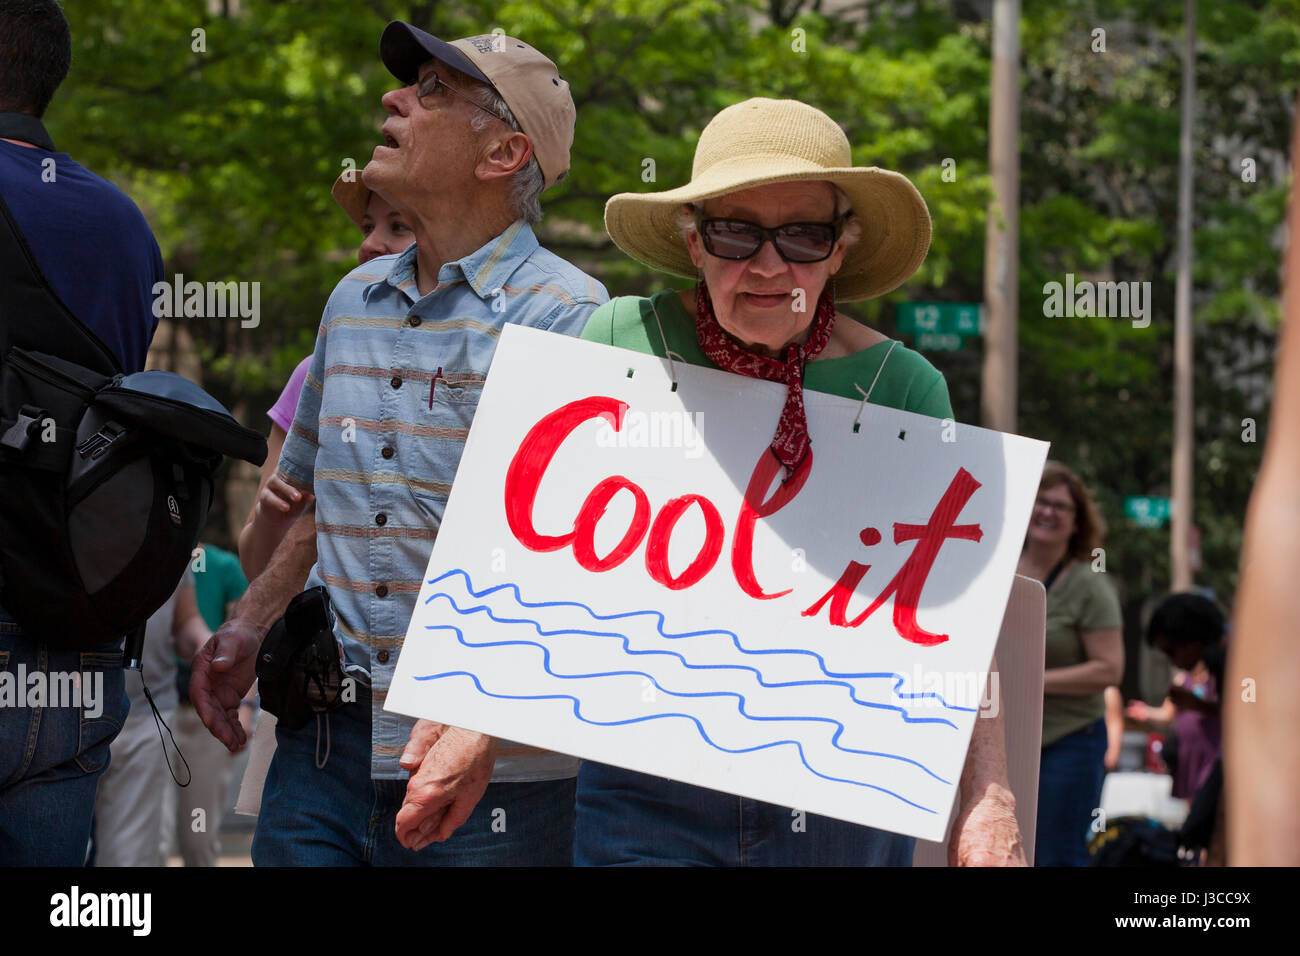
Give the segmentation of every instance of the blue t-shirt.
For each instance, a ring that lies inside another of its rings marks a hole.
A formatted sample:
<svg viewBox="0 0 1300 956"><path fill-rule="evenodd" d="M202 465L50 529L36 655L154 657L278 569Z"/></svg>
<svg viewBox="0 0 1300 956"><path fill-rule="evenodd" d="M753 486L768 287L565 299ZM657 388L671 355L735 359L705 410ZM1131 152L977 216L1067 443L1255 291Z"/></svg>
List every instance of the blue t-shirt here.
<svg viewBox="0 0 1300 956"><path fill-rule="evenodd" d="M117 356L127 374L141 370L157 324L153 311L153 286L164 278L160 249L143 215L129 197L61 152L52 152L0 140L0 191L49 283L73 314L103 341Z"/></svg>

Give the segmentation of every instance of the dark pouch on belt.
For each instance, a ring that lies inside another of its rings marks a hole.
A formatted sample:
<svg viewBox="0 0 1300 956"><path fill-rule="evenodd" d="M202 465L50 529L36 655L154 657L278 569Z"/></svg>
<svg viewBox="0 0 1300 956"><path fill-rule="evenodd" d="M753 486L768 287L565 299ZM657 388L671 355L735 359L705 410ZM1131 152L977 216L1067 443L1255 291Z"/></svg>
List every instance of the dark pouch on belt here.
<svg viewBox="0 0 1300 956"><path fill-rule="evenodd" d="M344 679L342 652L333 631L334 617L325 587L316 587L303 592L291 600L284 615L268 632L260 649L256 666L262 707L275 715L286 730L299 730L315 715L330 711L341 705Z"/></svg>

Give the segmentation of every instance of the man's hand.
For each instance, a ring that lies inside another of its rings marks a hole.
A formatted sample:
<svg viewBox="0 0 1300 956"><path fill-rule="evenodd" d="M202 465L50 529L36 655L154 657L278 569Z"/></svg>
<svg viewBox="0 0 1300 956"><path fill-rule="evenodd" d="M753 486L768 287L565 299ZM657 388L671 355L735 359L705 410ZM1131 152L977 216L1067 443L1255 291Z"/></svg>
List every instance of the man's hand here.
<svg viewBox="0 0 1300 956"><path fill-rule="evenodd" d="M496 739L481 734L421 719L416 724L400 761L401 766L412 773L407 785L405 800L396 817L396 836L401 845L414 851L422 850L431 843L444 841L467 820L486 789L491 778L497 745Z"/></svg>
<svg viewBox="0 0 1300 956"><path fill-rule="evenodd" d="M949 842L948 858L949 866L1026 866L1020 829L1015 813L1015 800L1010 791L1000 786L989 785L977 799L964 803L953 827Z"/></svg>
<svg viewBox="0 0 1300 956"><path fill-rule="evenodd" d="M210 732L234 754L246 744L247 738L240 720L240 701L254 682L256 655L267 630L240 619L232 619L223 624L203 646L193 660L190 697L198 715Z"/></svg>

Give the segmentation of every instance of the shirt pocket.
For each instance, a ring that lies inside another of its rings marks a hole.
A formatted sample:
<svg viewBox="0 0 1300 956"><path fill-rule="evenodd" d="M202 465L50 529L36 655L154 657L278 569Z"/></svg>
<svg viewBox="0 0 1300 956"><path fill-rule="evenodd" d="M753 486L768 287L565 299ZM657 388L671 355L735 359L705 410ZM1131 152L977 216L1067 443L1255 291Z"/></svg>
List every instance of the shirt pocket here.
<svg viewBox="0 0 1300 956"><path fill-rule="evenodd" d="M440 376L432 381L432 399L429 411L432 418L451 427L469 428L483 391L483 377L470 373Z"/></svg>
<svg viewBox="0 0 1300 956"><path fill-rule="evenodd" d="M417 438L420 445L420 458L427 460L428 464L421 477L428 476L428 481L412 482L412 489L418 497L445 500L456 474L483 390L481 375L452 375L435 379L431 384L428 405L423 411Z"/></svg>

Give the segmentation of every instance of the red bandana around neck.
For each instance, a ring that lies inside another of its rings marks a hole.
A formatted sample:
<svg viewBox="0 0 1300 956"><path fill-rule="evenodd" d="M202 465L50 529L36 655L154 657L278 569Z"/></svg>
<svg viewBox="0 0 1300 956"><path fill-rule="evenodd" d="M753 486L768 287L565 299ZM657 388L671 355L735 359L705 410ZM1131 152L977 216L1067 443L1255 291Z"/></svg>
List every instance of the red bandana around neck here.
<svg viewBox="0 0 1300 956"><path fill-rule="evenodd" d="M818 302L807 343L803 345L794 342L786 346L780 358L764 356L743 348L717 321L706 285L701 281L696 288L696 330L699 343L706 356L721 369L756 378L784 382L787 387L787 398L770 448L791 476L804 461L811 447L803 398L803 375L805 362L820 353L829 342L836 311L832 296L824 290Z"/></svg>

